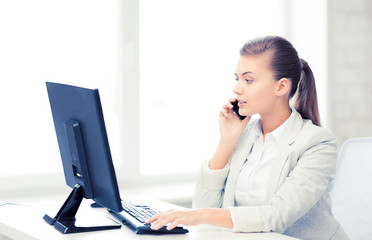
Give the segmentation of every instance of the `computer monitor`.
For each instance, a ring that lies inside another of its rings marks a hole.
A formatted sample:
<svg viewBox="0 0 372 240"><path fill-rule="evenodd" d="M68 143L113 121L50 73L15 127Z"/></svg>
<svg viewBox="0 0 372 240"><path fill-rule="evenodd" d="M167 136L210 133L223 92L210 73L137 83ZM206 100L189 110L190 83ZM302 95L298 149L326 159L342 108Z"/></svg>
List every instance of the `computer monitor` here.
<svg viewBox="0 0 372 240"><path fill-rule="evenodd" d="M83 232L109 229L122 227L119 223L111 226L83 227L75 226L75 215L83 199L92 199L100 205L116 212L120 212L122 208L117 181L111 156L102 110L98 89L89 89L56 83L46 82L51 109L66 182L73 190L54 219L45 214L44 220L63 233Z"/></svg>

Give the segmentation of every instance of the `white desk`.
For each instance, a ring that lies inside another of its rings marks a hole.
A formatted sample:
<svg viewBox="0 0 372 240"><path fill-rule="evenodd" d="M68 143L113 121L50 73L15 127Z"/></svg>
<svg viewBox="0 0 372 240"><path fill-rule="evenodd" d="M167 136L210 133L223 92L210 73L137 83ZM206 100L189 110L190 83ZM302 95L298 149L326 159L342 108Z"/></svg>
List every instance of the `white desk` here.
<svg viewBox="0 0 372 240"><path fill-rule="evenodd" d="M202 239L227 240L231 239L236 240L244 239L259 240L284 240L295 239L276 233L233 233L231 230L203 225L201 226L186 226L190 233L179 235L138 235L126 226L123 225L120 229L83 233L71 234L62 234L49 225L42 219L45 213L49 214L53 218L60 207L56 205L42 206L31 206L5 205L0 207L0 240L6 240L10 239L19 240L34 240L38 239L45 240L58 240L62 239L69 240L82 240L123 239L127 240L132 239L166 239L179 240L184 239L191 240ZM110 216L105 209L93 209L89 207L89 202L84 200L80 208L76 217L78 221L95 220ZM164 202L157 201L153 206L159 209L178 207Z"/></svg>

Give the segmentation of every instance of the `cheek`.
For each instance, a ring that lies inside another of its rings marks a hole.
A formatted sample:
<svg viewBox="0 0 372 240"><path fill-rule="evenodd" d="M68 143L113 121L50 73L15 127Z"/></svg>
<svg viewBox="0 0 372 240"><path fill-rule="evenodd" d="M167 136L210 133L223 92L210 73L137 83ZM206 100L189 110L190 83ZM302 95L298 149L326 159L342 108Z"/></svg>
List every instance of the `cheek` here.
<svg viewBox="0 0 372 240"><path fill-rule="evenodd" d="M262 112L269 108L270 108L275 100L275 96L271 87L265 86L257 86L256 88L252 88L249 92L247 91L248 104L247 105L247 110L254 111L252 112L258 113Z"/></svg>

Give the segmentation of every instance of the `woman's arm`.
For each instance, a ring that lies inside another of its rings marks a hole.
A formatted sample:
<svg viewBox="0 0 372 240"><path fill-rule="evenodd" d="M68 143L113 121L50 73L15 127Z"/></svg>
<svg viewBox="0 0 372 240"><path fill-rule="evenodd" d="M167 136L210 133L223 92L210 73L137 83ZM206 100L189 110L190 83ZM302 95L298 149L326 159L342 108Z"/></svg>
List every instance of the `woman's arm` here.
<svg viewBox="0 0 372 240"><path fill-rule="evenodd" d="M218 146L214 155L209 161L209 169L214 170L219 170L224 168L228 162L231 156L236 144L236 142L231 140L221 138L219 142Z"/></svg>
<svg viewBox="0 0 372 240"><path fill-rule="evenodd" d="M220 208L222 204L222 201L226 179L230 169L230 165L229 161L234 150L244 131L251 117L246 117L244 121L241 121L231 110L232 106L229 102L223 106L220 112L220 117L219 121L220 129L220 140L214 156L210 160L203 163L201 167L199 178L193 196L193 208ZM234 100L230 98L230 102Z"/></svg>
<svg viewBox="0 0 372 240"><path fill-rule="evenodd" d="M228 103L224 105L220 112L219 122L220 132L220 140L218 146L214 155L209 162L209 168L212 170L217 170L222 169L225 167L229 160L235 147L239 140L251 117L247 116L244 120L240 120L233 112L232 107L234 106L230 103L237 99L230 99Z"/></svg>

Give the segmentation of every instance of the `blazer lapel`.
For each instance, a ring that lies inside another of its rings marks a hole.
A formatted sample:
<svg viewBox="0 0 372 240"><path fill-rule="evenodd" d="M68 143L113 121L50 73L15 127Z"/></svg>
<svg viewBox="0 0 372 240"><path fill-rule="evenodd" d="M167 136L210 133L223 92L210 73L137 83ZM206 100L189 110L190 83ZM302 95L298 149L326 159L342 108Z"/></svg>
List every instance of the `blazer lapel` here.
<svg viewBox="0 0 372 240"><path fill-rule="evenodd" d="M285 169L286 163L289 159L290 149L291 145L295 142L296 138L300 131L302 127L303 120L300 114L296 110L292 108L292 111L294 111L294 116L288 124L285 132L283 136L283 140L278 147L279 151L276 158L273 164L269 181L269 185L267 191L267 195L269 199L273 196L284 181L288 173Z"/></svg>
<svg viewBox="0 0 372 240"><path fill-rule="evenodd" d="M235 187L238 176L244 163L248 156L248 155L252 148L253 142L250 136L249 137L250 131L250 127L256 124L250 124L248 130L244 132L239 143L237 145L234 151L230 160L230 170L225 187L225 191L223 203L223 207L235 206L234 205Z"/></svg>
<svg viewBox="0 0 372 240"><path fill-rule="evenodd" d="M290 151L289 150L289 145L285 143L281 143L279 147L280 151L277 155L276 159L274 161L272 168L268 186L267 191L267 195L268 199L269 199L275 194L277 190L279 185L281 185L280 179L281 181L282 177L281 176L285 166L287 159L288 161Z"/></svg>
<svg viewBox="0 0 372 240"><path fill-rule="evenodd" d="M274 161L272 168L272 172L269 180L269 184L267 192L268 199L272 197L285 179L286 176L283 176L283 174L287 174L284 168L286 166L286 162L289 159L290 149L302 127L303 120L299 113L294 109L291 110L294 111L294 115L289 123L279 147L279 151L277 157ZM255 124L256 120L253 124L249 124L250 127L244 132L242 137L235 150L230 160L230 170L225 187L225 191L223 201L223 207L227 207L234 206L235 188L237 179L243 165L248 156L248 155L252 148L253 142L249 136L249 134Z"/></svg>

